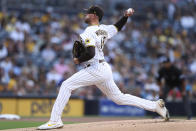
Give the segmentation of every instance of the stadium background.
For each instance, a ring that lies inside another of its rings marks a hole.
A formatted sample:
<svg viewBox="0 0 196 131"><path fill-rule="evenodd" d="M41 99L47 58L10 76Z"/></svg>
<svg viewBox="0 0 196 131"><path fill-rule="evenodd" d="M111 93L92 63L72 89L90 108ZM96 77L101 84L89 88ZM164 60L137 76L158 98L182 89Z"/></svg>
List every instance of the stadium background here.
<svg viewBox="0 0 196 131"><path fill-rule="evenodd" d="M118 0L43 0L0 0L0 102L0 114L6 113L17 114L24 116L49 116L54 99L58 92L58 88L62 81L66 79L82 67L74 65L71 53L73 42L77 37L77 34L82 32L86 26L83 21L84 14L84 9L92 5L100 5L104 9L105 13L102 23L107 24L114 24L120 17L125 9L131 7L135 9L135 14L128 22L125 28L105 45L105 59L112 65L114 79L120 89L124 92L148 99L154 100L158 98L158 87L155 81L156 72L160 65L160 59L164 56L168 56L178 67L182 68L187 78L187 88L191 93L193 102L192 107L195 115L196 107L195 103L196 95L196 5L196 0L188 0L126 0L122 1ZM105 96L96 88L94 86L81 88L73 92L72 99L63 116L103 115L126 115L136 116L145 115L146 113L138 109L128 108L126 106L118 107L109 101L105 100ZM174 89L167 98L169 109L172 115L184 115L181 95L177 89ZM109 110L108 108L112 109L110 113L100 112Z"/></svg>

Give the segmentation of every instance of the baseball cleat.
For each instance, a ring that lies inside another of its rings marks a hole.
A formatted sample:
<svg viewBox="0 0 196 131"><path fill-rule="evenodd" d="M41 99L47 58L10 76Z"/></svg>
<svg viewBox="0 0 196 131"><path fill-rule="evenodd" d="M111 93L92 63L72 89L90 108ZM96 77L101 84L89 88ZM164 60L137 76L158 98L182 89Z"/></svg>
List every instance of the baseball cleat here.
<svg viewBox="0 0 196 131"><path fill-rule="evenodd" d="M170 115L169 117L169 113L166 107L165 108L165 104L163 100L162 99L158 99L160 100L156 101L156 111L159 115L163 117L165 121L169 121Z"/></svg>
<svg viewBox="0 0 196 131"><path fill-rule="evenodd" d="M62 121L58 122L54 122L50 121L42 125L37 128L39 130L46 130L53 129L62 128L63 126L63 125Z"/></svg>

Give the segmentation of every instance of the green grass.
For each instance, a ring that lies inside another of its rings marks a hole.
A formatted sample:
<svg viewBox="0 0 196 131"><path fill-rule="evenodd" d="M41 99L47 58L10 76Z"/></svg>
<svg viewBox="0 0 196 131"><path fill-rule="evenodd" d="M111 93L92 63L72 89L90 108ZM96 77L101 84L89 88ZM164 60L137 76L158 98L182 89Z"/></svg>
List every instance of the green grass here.
<svg viewBox="0 0 196 131"><path fill-rule="evenodd" d="M20 121L0 121L0 130L7 129L23 128L30 127L35 127L39 126L44 123L46 122L34 122ZM64 122L64 124L72 124L75 122Z"/></svg>

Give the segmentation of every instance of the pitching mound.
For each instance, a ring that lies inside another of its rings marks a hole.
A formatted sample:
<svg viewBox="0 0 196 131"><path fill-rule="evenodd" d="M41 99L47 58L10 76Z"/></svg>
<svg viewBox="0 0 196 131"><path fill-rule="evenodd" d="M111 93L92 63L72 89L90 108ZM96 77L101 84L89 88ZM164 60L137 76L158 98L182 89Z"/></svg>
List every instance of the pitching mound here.
<svg viewBox="0 0 196 131"><path fill-rule="evenodd" d="M76 124L64 125L64 127L60 129L55 129L55 131L195 131L196 129L196 120L185 120L173 119L169 121L171 122L165 122L162 120L158 119L146 119L144 120L131 120L113 121L96 122L86 123ZM34 131L37 129L33 128L23 128L21 129L13 129L8 131Z"/></svg>

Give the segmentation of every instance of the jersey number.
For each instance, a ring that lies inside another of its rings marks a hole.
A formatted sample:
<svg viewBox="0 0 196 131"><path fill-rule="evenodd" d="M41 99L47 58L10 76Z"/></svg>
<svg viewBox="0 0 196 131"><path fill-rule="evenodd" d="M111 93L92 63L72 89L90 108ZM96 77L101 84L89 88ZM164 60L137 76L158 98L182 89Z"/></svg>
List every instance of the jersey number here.
<svg viewBox="0 0 196 131"><path fill-rule="evenodd" d="M106 36L103 36L101 39L101 48L100 46L101 50L102 50L104 46L106 40Z"/></svg>

